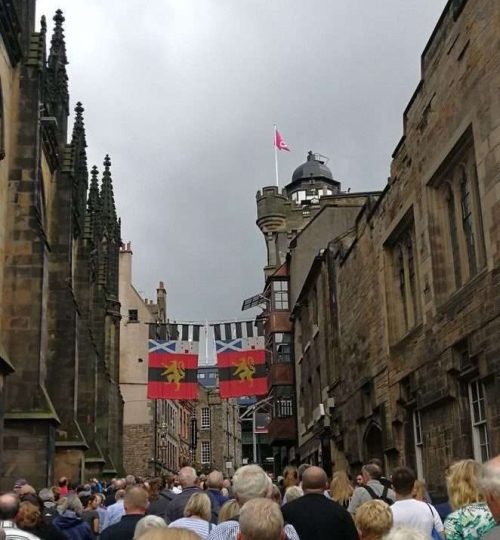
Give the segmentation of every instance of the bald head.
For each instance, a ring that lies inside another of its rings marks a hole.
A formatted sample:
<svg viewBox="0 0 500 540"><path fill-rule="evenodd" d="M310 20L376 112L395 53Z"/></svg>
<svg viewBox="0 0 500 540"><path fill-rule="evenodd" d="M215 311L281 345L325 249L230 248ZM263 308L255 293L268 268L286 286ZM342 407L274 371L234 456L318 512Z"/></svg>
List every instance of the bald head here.
<svg viewBox="0 0 500 540"><path fill-rule="evenodd" d="M128 489L125 494L124 499L124 507L127 514L144 514L148 506L148 492L141 487L135 486Z"/></svg>
<svg viewBox="0 0 500 540"><path fill-rule="evenodd" d="M322 492L326 489L327 483L327 476L325 472L322 468L315 466L311 466L304 471L302 482L302 486L304 493L313 492Z"/></svg>
<svg viewBox="0 0 500 540"><path fill-rule="evenodd" d="M178 478L179 482L183 488L195 486L197 479L197 474L194 468L186 466L186 467L181 468L178 474Z"/></svg>
<svg viewBox="0 0 500 540"><path fill-rule="evenodd" d="M15 493L6 493L0 496L0 520L13 520L16 516L19 510L20 503L19 499Z"/></svg>

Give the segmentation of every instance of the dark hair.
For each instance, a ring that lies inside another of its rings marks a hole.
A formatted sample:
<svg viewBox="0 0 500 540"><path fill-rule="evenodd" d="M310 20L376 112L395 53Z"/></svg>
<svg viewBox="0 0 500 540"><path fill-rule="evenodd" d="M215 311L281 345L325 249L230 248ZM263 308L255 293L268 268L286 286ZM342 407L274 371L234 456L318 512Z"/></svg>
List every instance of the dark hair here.
<svg viewBox="0 0 500 540"><path fill-rule="evenodd" d="M410 495L412 492L416 478L415 474L411 468L405 467L399 467L394 470L392 476L392 483L396 493L403 495Z"/></svg>
<svg viewBox="0 0 500 540"><path fill-rule="evenodd" d="M154 501L159 499L159 494L163 486L163 482L161 478L157 477L156 478L152 478L149 482L149 497L150 501Z"/></svg>
<svg viewBox="0 0 500 540"><path fill-rule="evenodd" d="M82 495L79 497L81 501L82 505L84 509L92 502L96 499L96 496L92 494L90 495Z"/></svg>

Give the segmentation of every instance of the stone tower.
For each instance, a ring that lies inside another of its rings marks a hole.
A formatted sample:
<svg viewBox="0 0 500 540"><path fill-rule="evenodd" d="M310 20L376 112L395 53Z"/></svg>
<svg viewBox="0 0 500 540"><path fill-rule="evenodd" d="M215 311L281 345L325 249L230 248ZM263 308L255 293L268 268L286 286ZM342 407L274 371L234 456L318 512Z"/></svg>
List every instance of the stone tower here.
<svg viewBox="0 0 500 540"><path fill-rule="evenodd" d="M266 282L262 297L265 303L264 315L269 387L272 397L272 417L268 428L269 436L269 443L273 448L273 454L276 473L280 473L284 465L292 460L291 454L297 438L296 416L298 411L296 400L293 345L293 325L291 321L290 272L289 263L290 244L294 237L310 223L313 217L321 211L323 198L339 194L341 184L334 179L322 156L309 152L306 161L294 171L291 181L280 193L278 187L264 187L262 191L257 193L257 224L264 236L267 248L267 264L264 270Z"/></svg>
<svg viewBox="0 0 500 540"><path fill-rule="evenodd" d="M266 187L257 193L257 224L265 238L267 249L267 264L264 270L266 278L275 272L285 261L288 248L288 243L292 236L303 228L311 219L320 208L320 199L325 196L334 195L340 193L340 183L334 179L331 170L327 167L325 157L309 151L305 162L295 169L291 181L280 193L279 188L274 186Z"/></svg>

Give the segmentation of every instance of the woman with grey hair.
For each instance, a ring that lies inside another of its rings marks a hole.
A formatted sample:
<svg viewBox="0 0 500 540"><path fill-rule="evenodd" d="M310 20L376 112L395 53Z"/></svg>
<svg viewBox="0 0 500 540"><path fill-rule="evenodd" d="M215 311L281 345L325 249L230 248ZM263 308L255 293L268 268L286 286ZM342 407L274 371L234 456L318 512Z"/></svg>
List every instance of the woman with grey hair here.
<svg viewBox="0 0 500 540"><path fill-rule="evenodd" d="M137 540L141 536L150 529L157 528L166 528L167 525L164 519L158 516L154 515L146 515L137 522L134 533L133 540Z"/></svg>
<svg viewBox="0 0 500 540"><path fill-rule="evenodd" d="M59 514L53 519L52 524L63 532L69 540L94 540L94 536L88 523L84 522L81 517L83 510L82 504L78 496L71 494L59 501L58 507L57 507Z"/></svg>

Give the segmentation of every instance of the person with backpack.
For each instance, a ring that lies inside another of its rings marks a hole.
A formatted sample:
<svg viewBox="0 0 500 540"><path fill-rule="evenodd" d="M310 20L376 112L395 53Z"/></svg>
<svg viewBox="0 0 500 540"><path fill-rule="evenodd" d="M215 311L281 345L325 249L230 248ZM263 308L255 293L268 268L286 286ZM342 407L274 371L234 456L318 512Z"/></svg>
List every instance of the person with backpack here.
<svg viewBox="0 0 500 540"><path fill-rule="evenodd" d="M394 503L396 496L393 490L387 485L383 485L380 480L382 476L382 469L377 465L372 463L363 466L361 472L364 484L355 488L347 510L354 516L359 506L365 502L372 500L381 500L390 505Z"/></svg>

